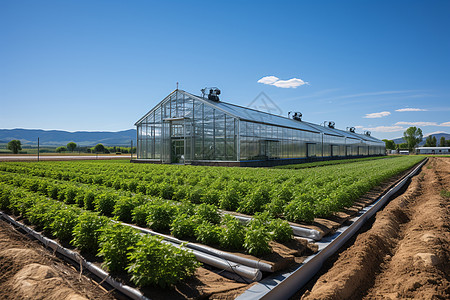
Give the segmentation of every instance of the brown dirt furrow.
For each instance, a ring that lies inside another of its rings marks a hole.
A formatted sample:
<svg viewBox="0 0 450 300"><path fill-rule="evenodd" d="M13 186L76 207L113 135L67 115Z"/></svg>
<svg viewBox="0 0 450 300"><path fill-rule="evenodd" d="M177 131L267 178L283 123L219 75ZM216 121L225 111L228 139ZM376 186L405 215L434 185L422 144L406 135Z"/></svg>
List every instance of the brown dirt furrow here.
<svg viewBox="0 0 450 300"><path fill-rule="evenodd" d="M303 299L394 299L406 298L429 299L450 299L449 271L450 251L449 247L450 241L450 214L449 199L441 195L442 190L450 190L449 158L430 158L429 162L423 167L419 175L414 177L405 193L394 199L381 211L377 213L372 228L358 236L352 246L343 251L330 270L319 278L310 291L306 291L301 297ZM300 298L300 294L295 297Z"/></svg>
<svg viewBox="0 0 450 300"><path fill-rule="evenodd" d="M16 231L12 226L3 221L0 221L0 299L52 299L56 300L65 299L77 300L92 299L115 299L103 289L73 268L52 255L37 242L29 239Z"/></svg>

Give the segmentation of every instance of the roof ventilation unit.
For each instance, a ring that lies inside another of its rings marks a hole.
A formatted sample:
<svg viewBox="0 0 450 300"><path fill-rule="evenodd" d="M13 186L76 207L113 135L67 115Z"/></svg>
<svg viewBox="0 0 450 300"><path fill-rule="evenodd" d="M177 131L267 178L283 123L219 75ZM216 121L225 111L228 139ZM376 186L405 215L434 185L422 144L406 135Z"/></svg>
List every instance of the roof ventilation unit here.
<svg viewBox="0 0 450 300"><path fill-rule="evenodd" d="M207 92L209 94L207 95L208 99L209 100L217 102L219 101L219 96L221 93L220 89L219 89L216 87L210 87L212 88L207 88L201 89L202 95L202 96L204 99Z"/></svg>
<svg viewBox="0 0 450 300"><path fill-rule="evenodd" d="M369 131L364 131L364 134L368 136L371 136L371 132Z"/></svg>
<svg viewBox="0 0 450 300"><path fill-rule="evenodd" d="M291 114L292 113L292 119L299 121L302 121L302 114L301 112L289 112L288 114L288 118Z"/></svg>
<svg viewBox="0 0 450 300"><path fill-rule="evenodd" d="M355 127L347 127L347 130L350 132L355 133L356 129Z"/></svg>
<svg viewBox="0 0 450 300"><path fill-rule="evenodd" d="M335 127L335 122L333 121L326 121L325 120L324 125L329 127L330 128L334 129Z"/></svg>

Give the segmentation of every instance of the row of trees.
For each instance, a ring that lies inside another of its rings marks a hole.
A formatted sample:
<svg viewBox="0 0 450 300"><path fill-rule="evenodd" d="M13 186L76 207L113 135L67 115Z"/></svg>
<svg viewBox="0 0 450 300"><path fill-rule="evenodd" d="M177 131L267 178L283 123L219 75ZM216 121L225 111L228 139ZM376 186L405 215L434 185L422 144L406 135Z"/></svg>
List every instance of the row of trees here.
<svg viewBox="0 0 450 300"><path fill-rule="evenodd" d="M61 146L56 148L56 152L60 153L68 151L72 152L76 151L80 152L93 153L129 153L132 151L136 154L136 148L131 149L128 147L115 147L117 146L110 147L106 147L100 143L93 147L79 147L75 142L70 142L65 146ZM22 145L20 140L12 140L7 144L7 149L14 153L14 154L18 154L22 149Z"/></svg>
<svg viewBox="0 0 450 300"><path fill-rule="evenodd" d="M403 138L407 143L402 143L397 145L393 140L384 139L385 144L387 149L391 150L402 149L408 149L411 151L422 142L423 138L422 129L414 127L410 127L403 133ZM430 135L426 138L424 147L437 147L437 140L435 136ZM450 147L450 140L446 140L443 136L440 138L439 147Z"/></svg>

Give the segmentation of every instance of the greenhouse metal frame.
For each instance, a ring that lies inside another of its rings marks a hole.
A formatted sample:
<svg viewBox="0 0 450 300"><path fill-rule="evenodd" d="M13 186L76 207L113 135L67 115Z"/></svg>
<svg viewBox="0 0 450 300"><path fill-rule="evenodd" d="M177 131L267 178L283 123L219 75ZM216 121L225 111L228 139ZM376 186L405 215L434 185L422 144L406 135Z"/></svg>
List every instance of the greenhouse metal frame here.
<svg viewBox="0 0 450 300"><path fill-rule="evenodd" d="M355 157L385 155L385 143L369 135L346 131L280 116L220 101L215 101L177 89L171 93L137 122L137 157L133 162L175 163L209 165L250 166L264 166L295 163L309 161Z"/></svg>

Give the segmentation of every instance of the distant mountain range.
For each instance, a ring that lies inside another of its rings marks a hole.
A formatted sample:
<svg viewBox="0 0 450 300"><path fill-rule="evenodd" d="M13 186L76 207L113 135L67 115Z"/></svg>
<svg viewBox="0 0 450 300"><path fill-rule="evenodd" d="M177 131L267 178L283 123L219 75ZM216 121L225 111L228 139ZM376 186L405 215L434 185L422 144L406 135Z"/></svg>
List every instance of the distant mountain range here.
<svg viewBox="0 0 450 300"><path fill-rule="evenodd" d="M81 146L93 146L99 143L101 143L106 146L129 146L132 139L135 146L136 144L136 130L133 129L115 132L110 132L92 131L94 132L83 131L71 132L55 130L16 129L0 129L0 143L7 143L12 140L16 139L21 141L23 145L37 145L37 139L40 138L40 145L45 146L64 146L70 142L74 142Z"/></svg>
<svg viewBox="0 0 450 300"><path fill-rule="evenodd" d="M442 136L444 136L446 140L450 140L450 134L446 133L438 133L434 134L430 134L435 137L436 137L437 141L437 145L439 145L440 140ZM397 144L405 143L404 139L402 138L397 138L392 140ZM424 137L422 141L419 145L419 146L423 146L425 143L426 137L429 135L425 136Z"/></svg>

